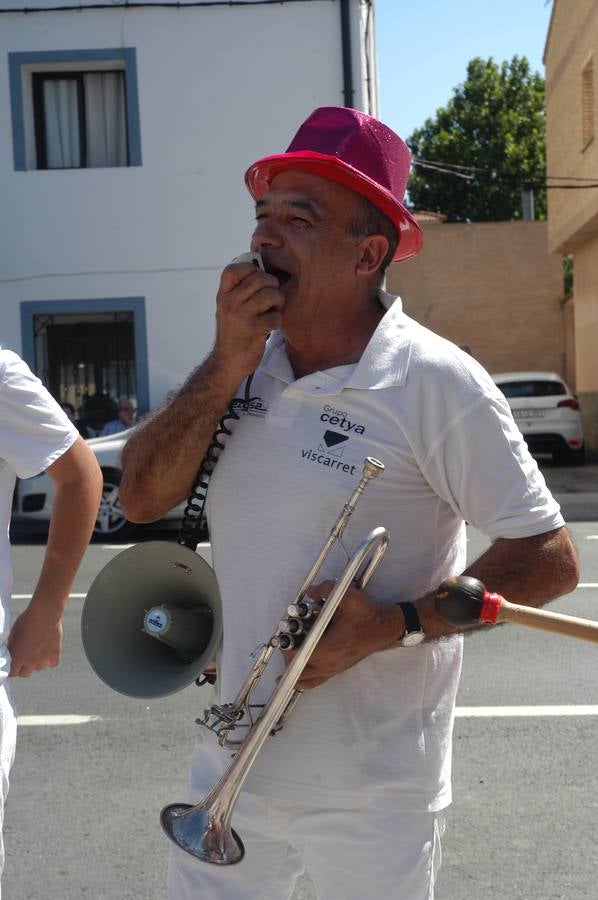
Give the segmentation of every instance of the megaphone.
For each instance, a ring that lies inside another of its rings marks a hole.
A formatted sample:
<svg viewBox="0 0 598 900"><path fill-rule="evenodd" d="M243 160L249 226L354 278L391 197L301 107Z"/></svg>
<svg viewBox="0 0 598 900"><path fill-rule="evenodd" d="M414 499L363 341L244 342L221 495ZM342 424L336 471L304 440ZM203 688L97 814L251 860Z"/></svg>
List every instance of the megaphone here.
<svg viewBox="0 0 598 900"><path fill-rule="evenodd" d="M124 550L102 569L92 583L83 606L81 627L83 645L88 661L101 680L114 690L132 697L155 698L174 693L196 680L215 660L222 636L222 616L219 590L214 572L205 560L188 547L163 541L150 541Z"/></svg>

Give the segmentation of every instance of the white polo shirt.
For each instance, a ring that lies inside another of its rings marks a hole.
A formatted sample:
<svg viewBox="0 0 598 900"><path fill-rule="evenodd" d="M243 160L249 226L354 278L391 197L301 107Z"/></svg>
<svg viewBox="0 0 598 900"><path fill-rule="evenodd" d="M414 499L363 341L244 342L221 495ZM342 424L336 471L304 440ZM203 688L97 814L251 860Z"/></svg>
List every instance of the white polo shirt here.
<svg viewBox="0 0 598 900"><path fill-rule="evenodd" d="M10 601L12 586L12 568L8 533L11 515L11 505L16 477L27 478L40 473L66 452L78 437L78 433L63 411L39 380L20 357L11 351L0 348L0 682L9 674L10 662L6 641L10 628Z"/></svg>
<svg viewBox="0 0 598 900"><path fill-rule="evenodd" d="M508 404L484 369L472 358L403 314L399 299L380 294L387 311L359 362L294 379L281 333L273 333L251 385L251 403L244 410L241 389L235 406L240 417L210 481L208 512L214 563L224 605L224 639L218 681L221 702L232 701L251 666L250 651L268 640L315 559L360 476L366 455L382 460L386 470L368 486L344 534L343 546L335 545L317 580L337 577L363 538L378 524L390 529L390 545L366 592L384 604L416 599L437 586L444 577L464 571L466 561L465 520L492 538L522 538L562 526L563 519L512 418ZM266 742L245 785L247 791L305 803L349 808L365 803L373 807L436 811L450 803L450 766L453 711L461 664L462 638L456 637L378 653L303 695L283 731ZM268 668L253 699L262 703L270 694L283 663L277 659ZM206 736L206 752L224 765L231 757Z"/></svg>

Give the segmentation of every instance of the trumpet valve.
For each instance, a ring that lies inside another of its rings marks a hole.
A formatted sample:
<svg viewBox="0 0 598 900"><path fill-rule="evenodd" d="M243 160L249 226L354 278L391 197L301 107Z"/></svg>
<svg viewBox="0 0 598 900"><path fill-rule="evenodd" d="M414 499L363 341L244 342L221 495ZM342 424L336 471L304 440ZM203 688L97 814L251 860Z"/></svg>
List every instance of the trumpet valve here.
<svg viewBox="0 0 598 900"><path fill-rule="evenodd" d="M287 632L279 632L273 636L270 642L270 646L276 649L285 650L289 650L293 649L301 643L303 639L303 634L294 634Z"/></svg>
<svg viewBox="0 0 598 900"><path fill-rule="evenodd" d="M307 619L311 618L317 615L321 608L321 601L307 597L298 602L292 604L288 606L287 611L288 616L292 618Z"/></svg>
<svg viewBox="0 0 598 900"><path fill-rule="evenodd" d="M278 627L278 634L288 634L295 635L302 634L305 629L304 623L301 619L295 618L288 618L280 621Z"/></svg>
<svg viewBox="0 0 598 900"><path fill-rule="evenodd" d="M294 648L295 644L295 639L293 635L287 634L281 634L279 635L273 636L271 646L281 650L289 650Z"/></svg>
<svg viewBox="0 0 598 900"><path fill-rule="evenodd" d="M305 631L304 623L299 619L285 619L280 621L276 632L271 639L271 646L278 649L285 650L292 649L300 644L303 639L303 635Z"/></svg>

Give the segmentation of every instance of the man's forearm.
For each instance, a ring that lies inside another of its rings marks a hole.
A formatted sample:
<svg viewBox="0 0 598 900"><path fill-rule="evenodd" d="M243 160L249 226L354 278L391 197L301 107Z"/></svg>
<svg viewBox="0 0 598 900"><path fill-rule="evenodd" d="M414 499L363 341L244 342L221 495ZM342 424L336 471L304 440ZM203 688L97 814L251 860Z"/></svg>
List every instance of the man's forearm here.
<svg viewBox="0 0 598 900"><path fill-rule="evenodd" d="M88 478L77 480L56 486L56 491L43 565L31 602L32 606L39 604L43 606L49 618L60 618L66 604L73 581L88 544L97 515L101 480L101 475L98 481Z"/></svg>
<svg viewBox="0 0 598 900"><path fill-rule="evenodd" d="M192 374L172 401L142 421L136 428L124 447L122 458L122 480L119 493L121 506L130 521L143 522L155 521L187 497L216 428L234 396L243 376L223 364L211 354Z"/></svg>
<svg viewBox="0 0 598 900"><path fill-rule="evenodd" d="M464 573L483 581L488 590L512 596L514 602L535 606L575 589L578 576L577 558L566 529L562 528L531 538L497 541ZM332 676L348 669L370 654L400 647L405 630L405 617L399 604L374 602L358 589L350 589L344 597L336 612L329 629L316 648L301 678L301 688L314 688ZM414 601L424 633L429 641L456 633L473 631L488 626L455 627L441 619L435 608L436 590ZM313 597L327 596L333 585L333 581L310 587L309 595ZM401 596L398 600L413 600Z"/></svg>
<svg viewBox="0 0 598 900"><path fill-rule="evenodd" d="M566 527L524 539L500 539L493 543L486 552L468 567L463 574L476 578L483 582L487 590L498 593L515 603L532 606L540 606L573 590L579 578L577 556ZM435 611L435 592L417 602L426 636L436 637L473 628L460 628L452 626L442 620Z"/></svg>
<svg viewBox="0 0 598 900"><path fill-rule="evenodd" d="M223 271L216 300L216 339L213 350L201 366L196 369L173 400L137 426L125 446L122 458L123 476L119 492L121 505L127 517L136 522L155 521L188 496L214 431L243 379L256 370L262 357L267 335L282 325L281 313L285 300L276 277L255 267L251 261L232 262Z"/></svg>
<svg viewBox="0 0 598 900"><path fill-rule="evenodd" d="M7 642L11 657L10 676L15 677L27 677L34 672L59 663L62 643L62 616L76 572L88 543L96 516L102 488L102 476L98 465L91 451L79 438L71 449L49 467L48 471L54 481L56 492L43 566L31 600L24 612L13 622Z"/></svg>

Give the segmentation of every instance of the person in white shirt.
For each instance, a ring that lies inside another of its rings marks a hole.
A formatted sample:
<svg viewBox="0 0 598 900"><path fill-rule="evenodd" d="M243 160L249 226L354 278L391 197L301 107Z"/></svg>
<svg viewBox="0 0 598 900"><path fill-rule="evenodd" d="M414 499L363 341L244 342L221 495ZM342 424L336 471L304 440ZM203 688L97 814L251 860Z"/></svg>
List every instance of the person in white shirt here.
<svg viewBox="0 0 598 900"><path fill-rule="evenodd" d="M62 639L62 617L72 583L91 535L102 492L102 476L96 459L64 412L21 358L12 351L0 347L0 780L0 875L5 861L1 830L4 806L16 744L16 716L7 680L11 677L28 677L35 672L59 665ZM10 605L13 580L9 536L12 502L16 479L31 477L45 470L54 483L55 496L42 568L31 599L24 611L12 622Z"/></svg>
<svg viewBox="0 0 598 900"><path fill-rule="evenodd" d="M207 510L215 569L223 602L224 634L217 684L220 701L232 700L249 669L251 649L269 638L356 484L366 455L381 459L386 469L366 490L340 544L335 546L309 596L325 597L348 558L373 526L388 526L392 544L365 590L349 589L301 677L302 696L282 732L263 746L235 808L234 824L247 853L239 866L210 866L175 848L171 851L168 889L171 900L212 896L232 900L289 900L298 875L307 867L320 900L360 900L372 892L399 900L431 900L439 864L443 811L450 802L451 737L463 637L435 613L434 594L444 577L464 573L480 579L492 590L536 606L575 588L578 561L560 512L513 421L508 405L486 372L471 357L403 314L400 301L381 289L387 264L412 257L421 247L421 230L403 203L411 156L404 142L380 121L354 109L327 107L316 110L301 126L286 152L256 161L244 176L257 210L250 250L261 253L265 272L242 260L224 268L216 301L217 333L214 348L173 399L139 426L124 448L120 500L126 515L133 521L153 521L187 496L217 424L231 404L238 417L210 481ZM207 736L198 746L191 768L188 799L195 804L215 782L231 757ZM489 551L466 567L465 521L491 537ZM285 665L282 653L260 682L256 704L267 699Z"/></svg>

